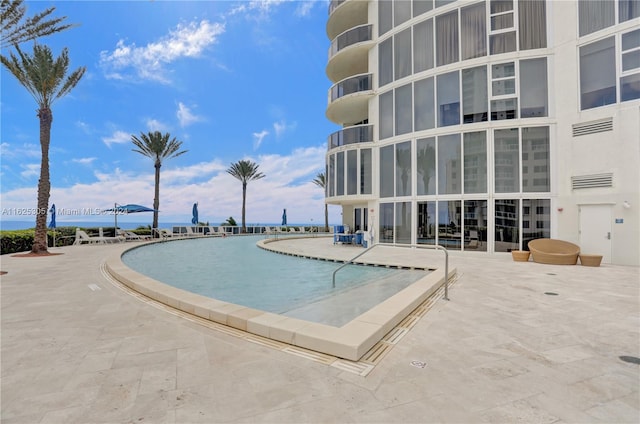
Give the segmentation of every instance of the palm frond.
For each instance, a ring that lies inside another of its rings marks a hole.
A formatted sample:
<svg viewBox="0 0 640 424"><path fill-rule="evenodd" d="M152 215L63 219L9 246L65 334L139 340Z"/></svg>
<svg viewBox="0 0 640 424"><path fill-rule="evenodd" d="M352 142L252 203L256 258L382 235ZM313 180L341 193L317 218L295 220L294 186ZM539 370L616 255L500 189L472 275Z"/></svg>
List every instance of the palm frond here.
<svg viewBox="0 0 640 424"><path fill-rule="evenodd" d="M63 31L77 25L71 24L61 24L67 17L50 18L51 13L55 10L55 7L51 7L27 19L21 23L26 13L26 8L23 4L23 0L2 0L0 4L0 13L2 25L1 46L3 48L39 38Z"/></svg>

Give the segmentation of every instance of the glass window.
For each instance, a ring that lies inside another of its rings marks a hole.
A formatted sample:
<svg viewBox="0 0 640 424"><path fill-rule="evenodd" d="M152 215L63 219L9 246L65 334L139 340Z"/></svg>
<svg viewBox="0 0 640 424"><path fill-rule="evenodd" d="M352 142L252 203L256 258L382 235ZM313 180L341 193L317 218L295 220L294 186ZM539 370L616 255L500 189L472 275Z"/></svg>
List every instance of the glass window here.
<svg viewBox="0 0 640 424"><path fill-rule="evenodd" d="M481 132L464 133L464 193L487 193L487 157L486 134L483 130Z"/></svg>
<svg viewBox="0 0 640 424"><path fill-rule="evenodd" d="M395 243L410 244L411 242L411 202L399 202L395 204Z"/></svg>
<svg viewBox="0 0 640 424"><path fill-rule="evenodd" d="M335 180L335 155L331 155L329 158L329 170L328 175L329 177L327 183L328 183L329 191L329 196L332 197L335 195L335 188L334 184Z"/></svg>
<svg viewBox="0 0 640 424"><path fill-rule="evenodd" d="M435 140L434 136L429 138L421 139L417 140L417 195L435 195L436 191L435 187L436 181L435 174L436 170L435 145Z"/></svg>
<svg viewBox="0 0 640 424"><path fill-rule="evenodd" d="M412 69L412 60L411 55L412 51L411 46L411 28L407 28L407 29L399 33L394 36L394 67L395 73L394 79L398 80L404 77L411 75Z"/></svg>
<svg viewBox="0 0 640 424"><path fill-rule="evenodd" d="M437 66L442 66L447 64L457 62L459 59L458 42L458 10L453 11L436 17L436 59Z"/></svg>
<svg viewBox="0 0 640 424"><path fill-rule="evenodd" d="M396 196L410 196L412 191L411 182L412 171L411 166L411 142L405 142L396 144L396 174L395 172L396 180Z"/></svg>
<svg viewBox="0 0 640 424"><path fill-rule="evenodd" d="M435 245L436 241L436 201L431 201L427 202L417 202L417 244L426 244Z"/></svg>
<svg viewBox="0 0 640 424"><path fill-rule="evenodd" d="M452 134L438 137L437 151L438 163L438 194L460 194L462 189L461 160L461 145L460 134Z"/></svg>
<svg viewBox="0 0 640 424"><path fill-rule="evenodd" d="M616 103L616 65L614 37L610 37L605 39L580 47L580 75L581 109L583 110Z"/></svg>
<svg viewBox="0 0 640 424"><path fill-rule="evenodd" d="M579 14L579 35L583 36L614 25L615 23L615 1L607 0L579 0L578 4Z"/></svg>
<svg viewBox="0 0 640 424"><path fill-rule="evenodd" d="M414 113L415 131L430 129L435 127L434 87L434 82L433 77L421 80L414 83Z"/></svg>
<svg viewBox="0 0 640 424"><path fill-rule="evenodd" d="M491 35L490 40L490 54L493 55L510 52L516 51L516 35L515 30L514 32L498 33L500 34Z"/></svg>
<svg viewBox="0 0 640 424"><path fill-rule="evenodd" d="M465 7L461 9L461 59L464 60L487 55L486 42L486 20L485 3L481 2L474 5Z"/></svg>
<svg viewBox="0 0 640 424"><path fill-rule="evenodd" d="M391 91L384 93L379 96L379 111L380 115L379 136L380 139L384 139L393 136L393 91Z"/></svg>
<svg viewBox="0 0 640 424"><path fill-rule="evenodd" d="M500 64L492 65L492 96L495 97L515 94L515 62L509 62Z"/></svg>
<svg viewBox="0 0 640 424"><path fill-rule="evenodd" d="M393 57L392 38L388 38L379 44L379 86L381 87L393 81Z"/></svg>
<svg viewBox="0 0 640 424"><path fill-rule="evenodd" d="M397 26L405 22L411 18L411 0L394 0L394 26Z"/></svg>
<svg viewBox="0 0 640 424"><path fill-rule="evenodd" d="M622 35L622 71L624 72L638 68L640 68L640 29L636 30Z"/></svg>
<svg viewBox="0 0 640 424"><path fill-rule="evenodd" d="M449 250L461 250L462 238L462 216L461 201L457 200L458 201L438 201L438 244L442 245Z"/></svg>
<svg viewBox="0 0 640 424"><path fill-rule="evenodd" d="M525 50L542 48L546 48L546 2L543 0L519 0L518 4L519 14L519 50Z"/></svg>
<svg viewBox="0 0 640 424"><path fill-rule="evenodd" d="M340 196L344 195L344 169L345 171L344 162L344 152L339 152L337 153L336 181L337 185L336 190L336 196Z"/></svg>
<svg viewBox="0 0 640 424"><path fill-rule="evenodd" d="M412 84L408 84L395 89L395 131L396 135L408 133L412 131L412 119L413 115L412 110Z"/></svg>
<svg viewBox="0 0 640 424"><path fill-rule="evenodd" d="M419 23L413 27L414 46L413 58L414 56L414 73L416 73L433 68L434 64L433 51L434 47L433 42L433 19L429 19Z"/></svg>
<svg viewBox="0 0 640 424"><path fill-rule="evenodd" d="M463 69L462 74L463 117L463 123L483 122L488 120L488 102L487 79L487 70L486 66L475 67L477 68Z"/></svg>
<svg viewBox="0 0 640 424"><path fill-rule="evenodd" d="M541 238L550 238L550 199L522 199L523 207L522 219L523 223L523 241L522 246L523 250L529 250L528 245L529 241Z"/></svg>
<svg viewBox="0 0 640 424"><path fill-rule="evenodd" d="M371 149L360 149L360 194L372 194L372 153Z"/></svg>
<svg viewBox="0 0 640 424"><path fill-rule="evenodd" d="M393 16L392 12L393 8L393 0L378 0L378 35L380 36L392 29L393 25Z"/></svg>
<svg viewBox="0 0 640 424"><path fill-rule="evenodd" d="M516 193L520 191L519 182L520 182L519 173L519 145L518 128L510 129L496 130L494 134L494 180L496 193Z"/></svg>
<svg viewBox="0 0 640 424"><path fill-rule="evenodd" d="M414 17L427 12L428 11L433 9L433 0L413 0L413 15Z"/></svg>
<svg viewBox="0 0 640 424"><path fill-rule="evenodd" d="M640 17L640 1L636 0L619 0L618 4L619 12L619 21L620 23L628 21L628 20Z"/></svg>
<svg viewBox="0 0 640 424"><path fill-rule="evenodd" d="M459 71L456 71L443 74L437 76L437 93L438 115L438 126L441 127L445 126L456 125L460 123L460 102L459 79Z"/></svg>
<svg viewBox="0 0 640 424"><path fill-rule="evenodd" d="M393 243L394 237L394 203L380 203L380 227L378 232L379 236L379 241L382 243Z"/></svg>
<svg viewBox="0 0 640 424"><path fill-rule="evenodd" d="M390 145L380 148L380 197L394 197L394 146Z"/></svg>
<svg viewBox="0 0 640 424"><path fill-rule="evenodd" d="M457 0L435 0L435 6L436 8L441 7L448 4L452 3Z"/></svg>
<svg viewBox="0 0 640 424"><path fill-rule="evenodd" d="M621 78L621 85L620 89L621 93L621 101L627 101L636 99L640 99L640 73L639 73Z"/></svg>
<svg viewBox="0 0 640 424"><path fill-rule="evenodd" d="M517 99L513 98L512 99L496 100L491 100L491 120L498 120L513 119L517 118Z"/></svg>
<svg viewBox="0 0 640 424"><path fill-rule="evenodd" d="M487 200L464 200L464 250L484 251L487 251Z"/></svg>
<svg viewBox="0 0 640 424"><path fill-rule="evenodd" d="M548 116L547 93L548 93L547 74L547 62L546 58L538 58L540 59L520 60L520 118L540 117L544 117Z"/></svg>
<svg viewBox="0 0 640 424"><path fill-rule="evenodd" d="M357 150L348 150L347 153L347 195L353 195L357 194L357 178L358 174L357 159Z"/></svg>
<svg viewBox="0 0 640 424"><path fill-rule="evenodd" d="M496 199L494 211L495 209L494 225L495 231L494 236L496 252L509 252L513 250L519 250L519 200L515 199Z"/></svg>
<svg viewBox="0 0 640 424"><path fill-rule="evenodd" d="M522 176L523 192L550 192L550 166L549 127L522 128Z"/></svg>

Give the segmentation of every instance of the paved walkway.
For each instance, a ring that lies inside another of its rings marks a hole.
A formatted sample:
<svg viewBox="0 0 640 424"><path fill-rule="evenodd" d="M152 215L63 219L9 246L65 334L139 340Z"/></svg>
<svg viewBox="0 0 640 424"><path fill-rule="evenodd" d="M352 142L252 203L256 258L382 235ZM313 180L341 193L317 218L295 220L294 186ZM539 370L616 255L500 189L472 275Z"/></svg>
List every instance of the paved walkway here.
<svg viewBox="0 0 640 424"><path fill-rule="evenodd" d="M9 273L0 277L1 303L1 423L202 423L235 422L259 423L428 422L637 423L640 419L640 365L622 361L621 356L640 358L640 268L605 265L595 268L512 262L507 255L490 256L481 254L451 255L451 266L457 268L460 278L450 290L450 301L439 300L365 378L361 376L216 331L154 307L122 291L103 276L100 266L105 257L123 248L122 244L53 249L63 255L39 258L1 257L0 269ZM323 255L357 252L355 247L335 246L326 238L281 241L283 248ZM427 261L441 267L442 252L423 252Z"/></svg>

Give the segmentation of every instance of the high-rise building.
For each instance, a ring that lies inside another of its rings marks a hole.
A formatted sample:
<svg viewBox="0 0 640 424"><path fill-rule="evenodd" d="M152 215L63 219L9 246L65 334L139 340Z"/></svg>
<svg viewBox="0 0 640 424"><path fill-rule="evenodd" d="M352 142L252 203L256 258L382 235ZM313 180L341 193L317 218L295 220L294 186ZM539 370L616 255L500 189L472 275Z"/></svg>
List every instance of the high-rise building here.
<svg viewBox="0 0 640 424"><path fill-rule="evenodd" d="M367 231L380 244L441 244L449 249L488 254L526 249L529 239L556 238L578 243L583 253L602 254L604 263L640 265L640 0L490 0L474 1L434 0L331 0L326 30L331 43L326 71L331 82L326 117L342 128L329 136L326 160L326 202L342 207L343 222L353 230Z"/></svg>

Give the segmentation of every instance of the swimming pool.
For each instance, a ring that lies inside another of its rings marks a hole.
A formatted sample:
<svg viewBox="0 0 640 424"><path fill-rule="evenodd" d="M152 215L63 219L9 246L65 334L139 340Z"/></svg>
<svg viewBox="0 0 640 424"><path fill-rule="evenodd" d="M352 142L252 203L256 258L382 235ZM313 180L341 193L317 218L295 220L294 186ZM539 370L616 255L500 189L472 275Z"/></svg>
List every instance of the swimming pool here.
<svg viewBox="0 0 640 424"><path fill-rule="evenodd" d="M230 303L286 316L338 327L345 324L404 289L426 275L426 271L393 269L358 265L350 265L341 270L336 279L336 287L332 289L332 273L340 264L277 254L258 248L255 243L263 237L243 236L222 238L202 238L153 244L128 251L121 257L124 264L136 271L159 281L187 291Z"/></svg>

